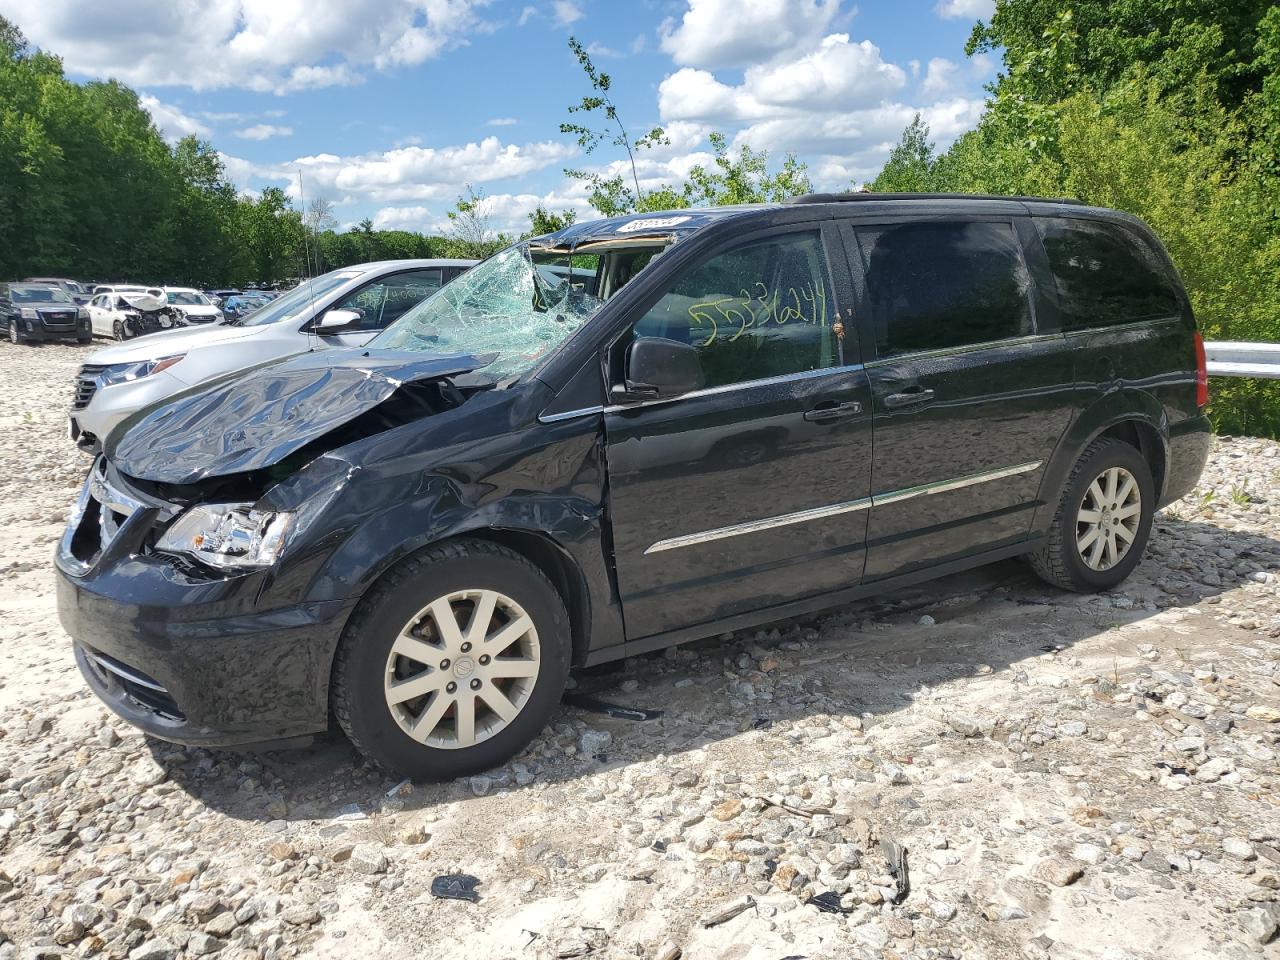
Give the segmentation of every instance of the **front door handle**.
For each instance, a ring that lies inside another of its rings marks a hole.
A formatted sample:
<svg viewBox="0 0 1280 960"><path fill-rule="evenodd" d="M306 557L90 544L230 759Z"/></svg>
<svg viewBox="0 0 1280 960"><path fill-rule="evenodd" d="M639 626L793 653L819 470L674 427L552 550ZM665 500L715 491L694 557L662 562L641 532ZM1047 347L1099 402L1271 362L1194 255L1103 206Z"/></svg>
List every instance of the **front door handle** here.
<svg viewBox="0 0 1280 960"><path fill-rule="evenodd" d="M928 403L934 399L935 393L934 389L913 387L901 392L885 396L882 401L884 406L889 409L896 409Z"/></svg>
<svg viewBox="0 0 1280 960"><path fill-rule="evenodd" d="M862 404L857 401L838 402L834 401L824 401L803 414L803 418L810 422L827 423L848 418L859 415L862 411Z"/></svg>

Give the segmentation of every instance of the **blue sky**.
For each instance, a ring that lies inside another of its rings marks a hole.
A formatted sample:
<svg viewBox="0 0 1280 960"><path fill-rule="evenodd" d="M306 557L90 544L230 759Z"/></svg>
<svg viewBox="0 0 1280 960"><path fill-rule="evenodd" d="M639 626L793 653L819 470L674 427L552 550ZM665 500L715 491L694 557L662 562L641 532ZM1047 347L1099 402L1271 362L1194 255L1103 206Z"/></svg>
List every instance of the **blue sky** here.
<svg viewBox="0 0 1280 960"><path fill-rule="evenodd" d="M707 136L714 129L779 159L790 150L806 162L816 188L842 189L873 175L915 111L921 111L943 146L975 123L997 64L989 57L965 58L964 45L975 19L989 15L994 0L876 0L859 4L829 0L116 0L93 8L74 0L0 0L0 13L17 23L34 43L61 55L73 78L117 78L135 87L166 137L193 132L213 142L238 186L251 192L273 183L297 192L296 170L302 169L308 194L326 196L343 226L370 216L378 226L438 231L466 182L483 191L495 227L520 230L535 203L590 216L581 184L563 177L564 166L617 170L620 154L606 145L587 157L558 129L569 105L589 90L566 44L571 33L590 46L598 67L612 75L619 113L634 134L662 124L672 144L640 157L643 184L678 183L690 167L709 158Z"/></svg>

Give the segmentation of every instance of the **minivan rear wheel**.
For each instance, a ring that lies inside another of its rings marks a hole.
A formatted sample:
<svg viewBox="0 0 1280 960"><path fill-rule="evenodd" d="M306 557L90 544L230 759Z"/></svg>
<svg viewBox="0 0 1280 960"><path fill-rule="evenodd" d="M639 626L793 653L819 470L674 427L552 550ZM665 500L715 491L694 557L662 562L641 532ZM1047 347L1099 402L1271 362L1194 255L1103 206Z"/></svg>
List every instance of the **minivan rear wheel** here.
<svg viewBox="0 0 1280 960"><path fill-rule="evenodd" d="M418 780L445 780L478 772L508 761L538 735L558 704L567 678L571 645L567 614L559 593L536 566L507 548L481 540L460 540L424 549L392 569L364 596L343 633L334 668L333 707L337 720L358 750L390 773Z"/></svg>
<svg viewBox="0 0 1280 960"><path fill-rule="evenodd" d="M1154 484L1148 464L1140 452L1125 442L1105 437L1092 443L1084 452L1067 481L1044 547L1028 556L1032 567L1041 578L1056 586L1078 592L1110 590L1126 579L1141 559L1150 534L1155 504Z"/></svg>

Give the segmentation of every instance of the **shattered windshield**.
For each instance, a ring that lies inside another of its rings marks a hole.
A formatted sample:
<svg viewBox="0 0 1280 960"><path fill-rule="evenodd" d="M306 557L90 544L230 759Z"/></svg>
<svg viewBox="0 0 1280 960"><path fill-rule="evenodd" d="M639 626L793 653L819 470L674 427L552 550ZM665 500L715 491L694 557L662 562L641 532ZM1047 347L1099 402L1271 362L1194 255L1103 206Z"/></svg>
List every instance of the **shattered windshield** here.
<svg viewBox="0 0 1280 960"><path fill-rule="evenodd" d="M454 280L400 318L371 343L372 347L438 354L498 355L484 370L496 380L522 374L569 337L598 311L606 300L596 291L603 253L576 254L519 244L494 256Z"/></svg>

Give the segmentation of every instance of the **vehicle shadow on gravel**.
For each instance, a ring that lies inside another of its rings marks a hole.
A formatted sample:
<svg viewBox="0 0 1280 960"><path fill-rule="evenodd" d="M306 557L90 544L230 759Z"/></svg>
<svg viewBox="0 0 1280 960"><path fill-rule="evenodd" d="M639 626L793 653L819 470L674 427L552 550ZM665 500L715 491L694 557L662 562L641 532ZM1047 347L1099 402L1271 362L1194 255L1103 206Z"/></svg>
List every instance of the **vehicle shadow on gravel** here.
<svg viewBox="0 0 1280 960"><path fill-rule="evenodd" d="M1221 595L1248 582L1260 570L1280 571L1280 540L1201 522L1162 519L1140 567L1112 594L1074 595L1046 586L1019 560L1006 561L827 611L575 674L577 692L631 708L662 710L662 717L638 723L562 705L546 731L513 762L473 779L405 788L362 761L342 735L333 731L308 748L257 754L210 751L148 741L155 759L168 770L171 781L208 807L240 820L307 822L319 826L375 819L381 813L428 808L479 794L576 781L599 771L684 752L752 731L819 717L871 724L911 703L922 689L936 684L1020 668L1022 661L1060 651L1117 626L1139 625L1162 609L1219 603ZM1136 655L1139 642L1127 632L1128 656Z"/></svg>

